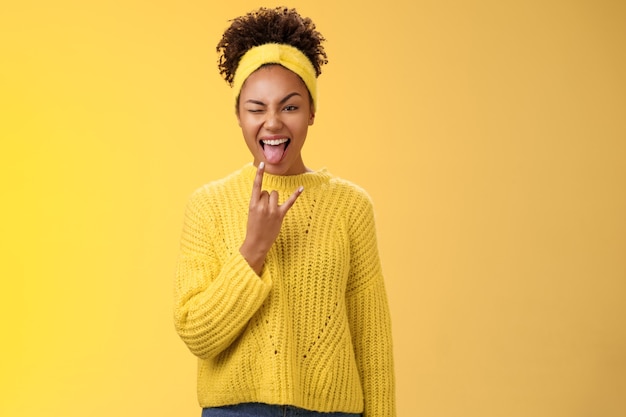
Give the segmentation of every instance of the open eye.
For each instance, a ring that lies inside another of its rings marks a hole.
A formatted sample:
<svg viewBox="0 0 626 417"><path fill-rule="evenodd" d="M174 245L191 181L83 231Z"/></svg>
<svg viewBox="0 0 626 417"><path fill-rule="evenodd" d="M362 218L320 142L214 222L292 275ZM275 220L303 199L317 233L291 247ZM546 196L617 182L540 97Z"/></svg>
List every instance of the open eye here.
<svg viewBox="0 0 626 417"><path fill-rule="evenodd" d="M285 106L284 110L287 111L294 111L298 109L298 107L294 105L289 105Z"/></svg>

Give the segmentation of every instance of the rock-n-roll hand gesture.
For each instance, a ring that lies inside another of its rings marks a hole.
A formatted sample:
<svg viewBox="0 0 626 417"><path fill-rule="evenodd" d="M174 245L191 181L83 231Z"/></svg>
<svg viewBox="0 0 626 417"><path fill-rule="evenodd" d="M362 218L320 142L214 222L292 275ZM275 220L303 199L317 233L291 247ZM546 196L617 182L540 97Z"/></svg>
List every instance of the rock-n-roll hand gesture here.
<svg viewBox="0 0 626 417"><path fill-rule="evenodd" d="M283 204L278 204L278 192L274 190L270 192L262 190L262 183L264 172L265 163L260 161L253 185L249 208L246 236L239 251L259 277L262 271L266 256L278 236L284 218L304 189L301 185Z"/></svg>

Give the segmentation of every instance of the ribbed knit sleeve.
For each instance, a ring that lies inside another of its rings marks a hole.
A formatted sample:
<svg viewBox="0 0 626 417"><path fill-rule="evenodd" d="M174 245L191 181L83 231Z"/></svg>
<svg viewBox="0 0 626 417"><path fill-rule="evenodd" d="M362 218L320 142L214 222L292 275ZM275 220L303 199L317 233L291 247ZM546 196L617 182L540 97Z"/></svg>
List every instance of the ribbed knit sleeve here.
<svg viewBox="0 0 626 417"><path fill-rule="evenodd" d="M227 255L218 256L214 246L223 232L216 228L216 219L212 216L215 203L203 188L194 193L190 199L186 210L182 235L180 253L175 282L174 315L175 329L192 353L202 359L212 358L222 352L233 342L265 300L271 288L271 280L267 274L259 278L235 247Z"/></svg>
<svg viewBox="0 0 626 417"><path fill-rule="evenodd" d="M363 417L396 417L395 398L395 380L393 359L391 325L388 304L378 252L373 209L371 201L365 193L361 193L349 209L351 245L350 256L350 273L347 291L347 309L357 364L362 383L364 395L364 408Z"/></svg>

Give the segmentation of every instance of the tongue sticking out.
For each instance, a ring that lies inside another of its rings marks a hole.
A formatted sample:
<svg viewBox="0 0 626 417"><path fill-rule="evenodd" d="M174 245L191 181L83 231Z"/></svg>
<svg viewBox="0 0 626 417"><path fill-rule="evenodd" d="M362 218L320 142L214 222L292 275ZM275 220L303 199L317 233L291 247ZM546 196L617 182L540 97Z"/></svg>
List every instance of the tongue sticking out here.
<svg viewBox="0 0 626 417"><path fill-rule="evenodd" d="M283 143L279 145L274 145L264 144L263 150L265 158L268 163L273 164L279 163L282 159L286 148L286 143Z"/></svg>

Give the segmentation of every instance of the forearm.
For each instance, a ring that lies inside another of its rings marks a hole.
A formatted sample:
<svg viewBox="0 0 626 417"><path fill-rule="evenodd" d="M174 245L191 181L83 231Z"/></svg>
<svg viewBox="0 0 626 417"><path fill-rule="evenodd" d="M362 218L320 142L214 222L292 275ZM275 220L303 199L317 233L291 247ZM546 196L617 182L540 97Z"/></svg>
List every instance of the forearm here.
<svg viewBox="0 0 626 417"><path fill-rule="evenodd" d="M214 277L209 276L210 269L202 267L195 260L182 260L177 271L174 319L177 332L193 354L204 359L214 357L228 347L239 334L267 297L271 286L270 280L267 276L259 278L238 252L227 261Z"/></svg>

